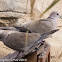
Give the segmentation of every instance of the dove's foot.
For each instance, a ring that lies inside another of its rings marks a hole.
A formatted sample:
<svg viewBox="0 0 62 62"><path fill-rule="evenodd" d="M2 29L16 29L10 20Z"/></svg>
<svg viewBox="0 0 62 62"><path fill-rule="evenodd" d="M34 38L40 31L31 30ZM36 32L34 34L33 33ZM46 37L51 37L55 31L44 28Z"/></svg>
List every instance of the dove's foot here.
<svg viewBox="0 0 62 62"><path fill-rule="evenodd" d="M42 41L41 39L41 44L42 46L45 42L46 41Z"/></svg>

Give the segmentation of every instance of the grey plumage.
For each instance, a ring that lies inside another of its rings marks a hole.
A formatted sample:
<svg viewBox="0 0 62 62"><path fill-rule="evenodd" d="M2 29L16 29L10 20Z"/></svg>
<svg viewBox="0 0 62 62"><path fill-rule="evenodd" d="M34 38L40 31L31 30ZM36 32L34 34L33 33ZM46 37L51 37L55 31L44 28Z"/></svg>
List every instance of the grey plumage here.
<svg viewBox="0 0 62 62"><path fill-rule="evenodd" d="M37 33L45 33L49 31L54 30L58 27L57 26L58 21L57 23L59 17L60 18L62 17L57 13L59 12L52 12L48 18L44 19L37 20L33 22L34 21L30 22L29 22L25 24L25 23L21 25L22 27L26 28L32 32Z"/></svg>
<svg viewBox="0 0 62 62"><path fill-rule="evenodd" d="M46 38L46 36L47 36L54 33L55 32L59 30L57 29L58 30L54 30L43 34L39 33L30 33L29 32L28 37L26 42L26 33L15 31L4 30L0 30L0 41L1 41L7 46L10 48L14 49L14 50L22 52L30 49L30 48L35 46L35 44L40 42L40 40L42 40Z"/></svg>

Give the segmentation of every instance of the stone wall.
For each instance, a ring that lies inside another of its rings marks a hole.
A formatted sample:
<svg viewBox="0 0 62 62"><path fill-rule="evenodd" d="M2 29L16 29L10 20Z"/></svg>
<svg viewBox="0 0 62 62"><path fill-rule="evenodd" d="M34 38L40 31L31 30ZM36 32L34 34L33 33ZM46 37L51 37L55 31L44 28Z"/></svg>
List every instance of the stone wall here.
<svg viewBox="0 0 62 62"><path fill-rule="evenodd" d="M6 18L9 17L9 19L10 19L10 17L16 17L13 19L18 18L18 20L15 20L17 22L18 21L21 24L22 22L25 22L25 21L30 21L31 19L29 18L38 19L41 14L43 13L45 9L55 0L49 0L47 1L48 0L44 1L44 0L0 0L0 18L2 18L2 17L6 17ZM7 21L7 20L4 19L4 20L1 19L0 24L1 25L1 22L3 23L5 23L6 26L13 26L14 25L14 23L11 24L8 24L11 23L11 20L9 20ZM13 20L12 21L13 21ZM9 21L9 22L8 21Z"/></svg>

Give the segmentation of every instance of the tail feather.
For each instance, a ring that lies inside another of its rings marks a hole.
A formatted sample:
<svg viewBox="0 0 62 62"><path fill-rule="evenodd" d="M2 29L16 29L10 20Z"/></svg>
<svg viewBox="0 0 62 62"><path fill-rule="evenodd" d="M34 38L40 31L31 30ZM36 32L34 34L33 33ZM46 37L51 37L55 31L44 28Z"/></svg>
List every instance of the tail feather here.
<svg viewBox="0 0 62 62"><path fill-rule="evenodd" d="M42 34L41 35L40 39L38 40L42 40L46 38L47 36L52 34L58 31L60 29L55 29L57 30L53 30L49 32Z"/></svg>
<svg viewBox="0 0 62 62"><path fill-rule="evenodd" d="M57 30L53 30L45 34L52 34L58 31L60 29L55 29Z"/></svg>

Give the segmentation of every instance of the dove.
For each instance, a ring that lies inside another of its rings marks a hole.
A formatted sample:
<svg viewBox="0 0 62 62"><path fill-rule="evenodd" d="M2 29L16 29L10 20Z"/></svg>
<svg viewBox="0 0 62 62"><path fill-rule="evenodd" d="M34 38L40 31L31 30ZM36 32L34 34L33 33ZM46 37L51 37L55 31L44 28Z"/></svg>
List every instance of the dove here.
<svg viewBox="0 0 62 62"><path fill-rule="evenodd" d="M28 33L28 37L26 42L26 33L22 32L15 31L5 30L0 30L0 42L1 40L4 44L5 45L12 49L17 50L15 51L23 52L30 49L31 47L35 45L36 41L37 43L42 42L40 41L46 38L46 36L47 36L54 33L55 32L59 30L58 29L54 30L53 30L49 32L43 34L37 33Z"/></svg>
<svg viewBox="0 0 62 62"><path fill-rule="evenodd" d="M45 33L50 31L53 30L57 29L58 18L61 18L62 20L62 17L58 14L59 13L55 11L51 13L49 17L45 19L41 19L39 20L33 21L26 23L22 24L21 27L23 27L29 30L34 33Z"/></svg>
<svg viewBox="0 0 62 62"><path fill-rule="evenodd" d="M5 29L10 30L8 29L15 30L17 30L21 32L21 31L26 32L28 29L28 32L39 33L44 33L48 32L52 30L55 30L57 28L58 18L61 18L62 20L62 17L57 13L59 12L54 12L56 11L52 12L48 18L44 19L37 20L33 22L34 21L30 22L26 23L27 24L23 24L20 26L15 26L11 28L9 27L0 27L0 29ZM12 28L13 28L14 29L12 29Z"/></svg>
<svg viewBox="0 0 62 62"><path fill-rule="evenodd" d="M15 26L11 28L9 27L0 27L0 29L4 29L11 30L9 29L13 30L20 31L20 32L24 32L28 31L30 34L30 32L35 33L42 33L42 34L56 29L57 28L58 18L61 18L62 20L62 17L58 14L59 13L55 11L53 12L52 12L48 18L44 19L37 20L33 22L34 21L30 22L29 22L25 24L25 23L20 26ZM12 29L12 28L13 28L14 29Z"/></svg>

